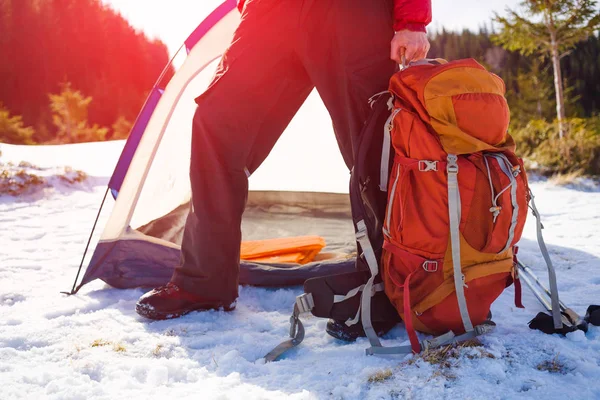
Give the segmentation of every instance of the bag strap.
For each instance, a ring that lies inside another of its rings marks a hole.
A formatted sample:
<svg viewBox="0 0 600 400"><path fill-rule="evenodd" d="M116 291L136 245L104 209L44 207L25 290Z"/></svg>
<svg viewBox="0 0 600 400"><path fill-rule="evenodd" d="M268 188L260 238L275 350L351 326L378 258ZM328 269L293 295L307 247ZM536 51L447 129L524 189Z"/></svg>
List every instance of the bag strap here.
<svg viewBox="0 0 600 400"><path fill-rule="evenodd" d="M414 353L418 353L422 350L413 324L411 304L410 297L410 280L414 272L408 275L405 280L403 287L403 297L404 319L405 325L409 339L411 344L411 348Z"/></svg>
<svg viewBox="0 0 600 400"><path fill-rule="evenodd" d="M381 191L386 192L388 191L389 170L390 169L389 164L391 156L392 143L391 136L394 119L401 110L401 108L393 109L393 101L394 97L392 96L388 102L388 108L391 112L390 116L387 120L384 125L383 139L381 160L380 167L380 183L379 187Z"/></svg>
<svg viewBox="0 0 600 400"><path fill-rule="evenodd" d="M448 154L447 161L448 187L448 201L449 211L450 231L455 289L461 318L466 332L468 333L474 330L468 310L464 291L465 283L461 265L460 234L459 227L461 216L461 211L460 194L458 184L458 174L459 170L458 163L458 157L452 154Z"/></svg>
<svg viewBox="0 0 600 400"><path fill-rule="evenodd" d="M516 308L525 308L522 302L522 287L520 278L519 273L518 260L518 256L519 246L513 246L513 273L514 295L514 300Z"/></svg>
<svg viewBox="0 0 600 400"><path fill-rule="evenodd" d="M310 311L314 306L314 302L310 293L308 293L297 297L292 316L290 318L290 339L287 340L281 343L272 350L264 357L266 362L271 362L279 360L282 355L291 349L298 346L303 341L305 334L305 329L299 317L302 313Z"/></svg>
<svg viewBox="0 0 600 400"><path fill-rule="evenodd" d="M557 282L555 270L544 240L542 233L543 226L541 221L541 217L535 204L533 192L529 189L530 199L530 207L534 216L536 217L536 223L537 239L539 247L547 266L549 277L551 302L552 314L554 326L555 329L561 329L563 325L561 320L560 303L558 292Z"/></svg>
<svg viewBox="0 0 600 400"><path fill-rule="evenodd" d="M363 328L366 335L372 347L382 347L378 337L372 325L371 316L371 295L374 281L379 272L379 268L377 258L368 236L368 232L366 224L364 220L360 220L357 224L356 238L361 248L363 255L371 273L371 276L365 285L364 289L361 296L360 311Z"/></svg>

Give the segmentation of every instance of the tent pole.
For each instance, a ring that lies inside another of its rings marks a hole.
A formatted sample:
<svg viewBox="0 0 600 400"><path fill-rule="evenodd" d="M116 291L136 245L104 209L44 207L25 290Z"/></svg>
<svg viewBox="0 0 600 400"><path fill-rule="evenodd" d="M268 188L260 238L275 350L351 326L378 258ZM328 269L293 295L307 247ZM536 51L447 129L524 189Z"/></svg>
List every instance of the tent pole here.
<svg viewBox="0 0 600 400"><path fill-rule="evenodd" d="M107 187L102 201L99 209L89 237L83 254L77 274L73 284L72 290L69 292L60 292L69 296L76 293L76 286L82 267L90 245L92 238L94 232L106 199L110 189L111 188Z"/></svg>

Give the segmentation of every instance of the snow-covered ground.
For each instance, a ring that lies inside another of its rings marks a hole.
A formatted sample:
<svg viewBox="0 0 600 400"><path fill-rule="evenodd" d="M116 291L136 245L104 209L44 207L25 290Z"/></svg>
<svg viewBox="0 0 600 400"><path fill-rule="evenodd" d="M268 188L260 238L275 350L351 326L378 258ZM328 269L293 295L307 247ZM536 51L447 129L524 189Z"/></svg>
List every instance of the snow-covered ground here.
<svg viewBox="0 0 600 400"><path fill-rule="evenodd" d="M542 308L532 295L524 288L525 311L514 307L512 287L492 306L497 330L481 339L485 347L460 349L447 363L435 364L410 356L392 359L365 356L366 340L346 345L324 334L325 320L306 317L307 335L304 343L281 362L264 364L260 358L287 336L290 308L300 288L274 290L242 287L237 309L232 313L214 312L193 313L177 320L150 322L137 316L133 306L143 290L116 290L97 281L83 288L78 295L69 297L59 293L71 287L98 206L122 145L118 143L30 148L0 145L0 162L27 161L45 168L67 165L93 176L87 183L46 191L44 195L22 198L0 197L0 399L117 399L158 398L237 399L323 398L342 399L450 398L455 399L525 399L600 398L600 328L591 327L588 333L576 332L564 338L531 331L526 324ZM590 303L600 303L600 188L590 181L570 188L557 187L541 179L531 185L545 223L545 236L556 266L562 300L582 314ZM545 266L535 243L535 227L530 217L521 245L521 259L543 277ZM401 324L383 340L390 345L408 341ZM557 367L557 373L539 369L545 362ZM109 204L99 223L101 228L111 208Z"/></svg>

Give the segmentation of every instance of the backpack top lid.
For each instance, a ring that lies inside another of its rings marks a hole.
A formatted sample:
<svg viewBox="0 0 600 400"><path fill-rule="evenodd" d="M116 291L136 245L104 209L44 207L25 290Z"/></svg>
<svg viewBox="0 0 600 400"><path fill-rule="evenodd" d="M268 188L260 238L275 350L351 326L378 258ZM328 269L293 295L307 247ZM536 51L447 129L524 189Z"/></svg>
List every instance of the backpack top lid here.
<svg viewBox="0 0 600 400"><path fill-rule="evenodd" d="M396 106L418 114L421 119L432 127L439 137L442 146L448 154L467 154L480 151L514 151L514 141L507 132L510 119L510 113L505 97L505 85L501 78L487 70L473 59L467 59L448 62L437 59L414 63L394 75L390 82L390 90L396 97Z"/></svg>

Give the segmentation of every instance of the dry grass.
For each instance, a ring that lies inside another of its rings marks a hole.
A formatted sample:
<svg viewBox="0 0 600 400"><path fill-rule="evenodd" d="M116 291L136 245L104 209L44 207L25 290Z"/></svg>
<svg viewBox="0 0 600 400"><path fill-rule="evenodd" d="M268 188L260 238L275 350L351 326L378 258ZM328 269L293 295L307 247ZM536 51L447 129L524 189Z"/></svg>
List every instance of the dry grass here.
<svg viewBox="0 0 600 400"><path fill-rule="evenodd" d="M372 384L376 383L380 383L384 382L388 380L393 376L393 372L389 369L385 369L377 372L370 375L368 379L368 382Z"/></svg>
<svg viewBox="0 0 600 400"><path fill-rule="evenodd" d="M576 179L577 179L583 176L583 172L580 170L578 170L573 172L561 174L556 174L549 178L549 182L555 185L559 186L563 186L575 183Z"/></svg>
<svg viewBox="0 0 600 400"><path fill-rule="evenodd" d="M538 364L536 368L540 371L547 371L551 373L557 373L566 374L566 368L564 364L558 359L560 353L557 353L555 357L551 360L547 360Z"/></svg>
<svg viewBox="0 0 600 400"><path fill-rule="evenodd" d="M126 349L124 345L120 343L115 343L113 346L113 351L123 353L121 352L126 352Z"/></svg>
<svg viewBox="0 0 600 400"><path fill-rule="evenodd" d="M74 170L70 167L64 167L64 174L57 176L60 180L68 184L82 183L89 177L85 172L78 170Z"/></svg>
<svg viewBox="0 0 600 400"><path fill-rule="evenodd" d="M478 339L473 339L462 342L424 351L408 361L409 366L421 360L432 365L438 366L442 369L449 369L458 365L461 354L465 353L465 357L469 359L486 358L495 359L496 357L485 349L482 343ZM474 349L475 351L464 352L466 349Z"/></svg>
<svg viewBox="0 0 600 400"><path fill-rule="evenodd" d="M20 196L35 189L45 187L47 183L46 179L35 174L27 172L23 169L15 170L9 166L8 167L0 163L0 195Z"/></svg>
<svg viewBox="0 0 600 400"><path fill-rule="evenodd" d="M163 345L161 344L157 344L155 348L152 353L156 357L161 357L163 349Z"/></svg>
<svg viewBox="0 0 600 400"><path fill-rule="evenodd" d="M92 342L91 347L102 347L107 346L112 344L111 342L103 340L104 339L96 339L96 340Z"/></svg>
<svg viewBox="0 0 600 400"><path fill-rule="evenodd" d="M101 347L112 346L114 352L126 352L126 349L124 345L120 343L115 343L101 339L97 339L92 342L90 346L93 348L96 347Z"/></svg>
<svg viewBox="0 0 600 400"><path fill-rule="evenodd" d="M72 185L83 182L89 177L83 171L75 170L69 167L65 167L57 170L54 174L46 176L40 172L49 172L28 162L22 162L17 165L10 163L0 163L0 195L7 195L16 197L35 192L43 189L52 185L52 180L56 179L68 185Z"/></svg>
<svg viewBox="0 0 600 400"><path fill-rule="evenodd" d="M418 361L421 360L437 367L437 368L427 380L428 382L438 377L442 377L448 380L454 380L458 377L451 371L460 365L460 360L461 356L471 360L484 358L495 359L496 357L485 349L482 343L477 339L473 339L462 342L453 344L438 348L428 350L418 355L409 361L409 364L414 364Z"/></svg>
<svg viewBox="0 0 600 400"><path fill-rule="evenodd" d="M400 364L397 368L400 372L407 366L413 366L420 368L419 362L424 362L429 364L434 367L433 371L426 381L429 382L437 378L443 378L447 380L454 380L458 378L454 372L456 367L459 367L460 360L469 359L496 359L496 356L487 351L482 343L477 339L474 339L466 341L428 350L416 355L409 360ZM394 377L394 371L390 369L385 369L372 373L368 378L368 384L374 384L386 382Z"/></svg>

